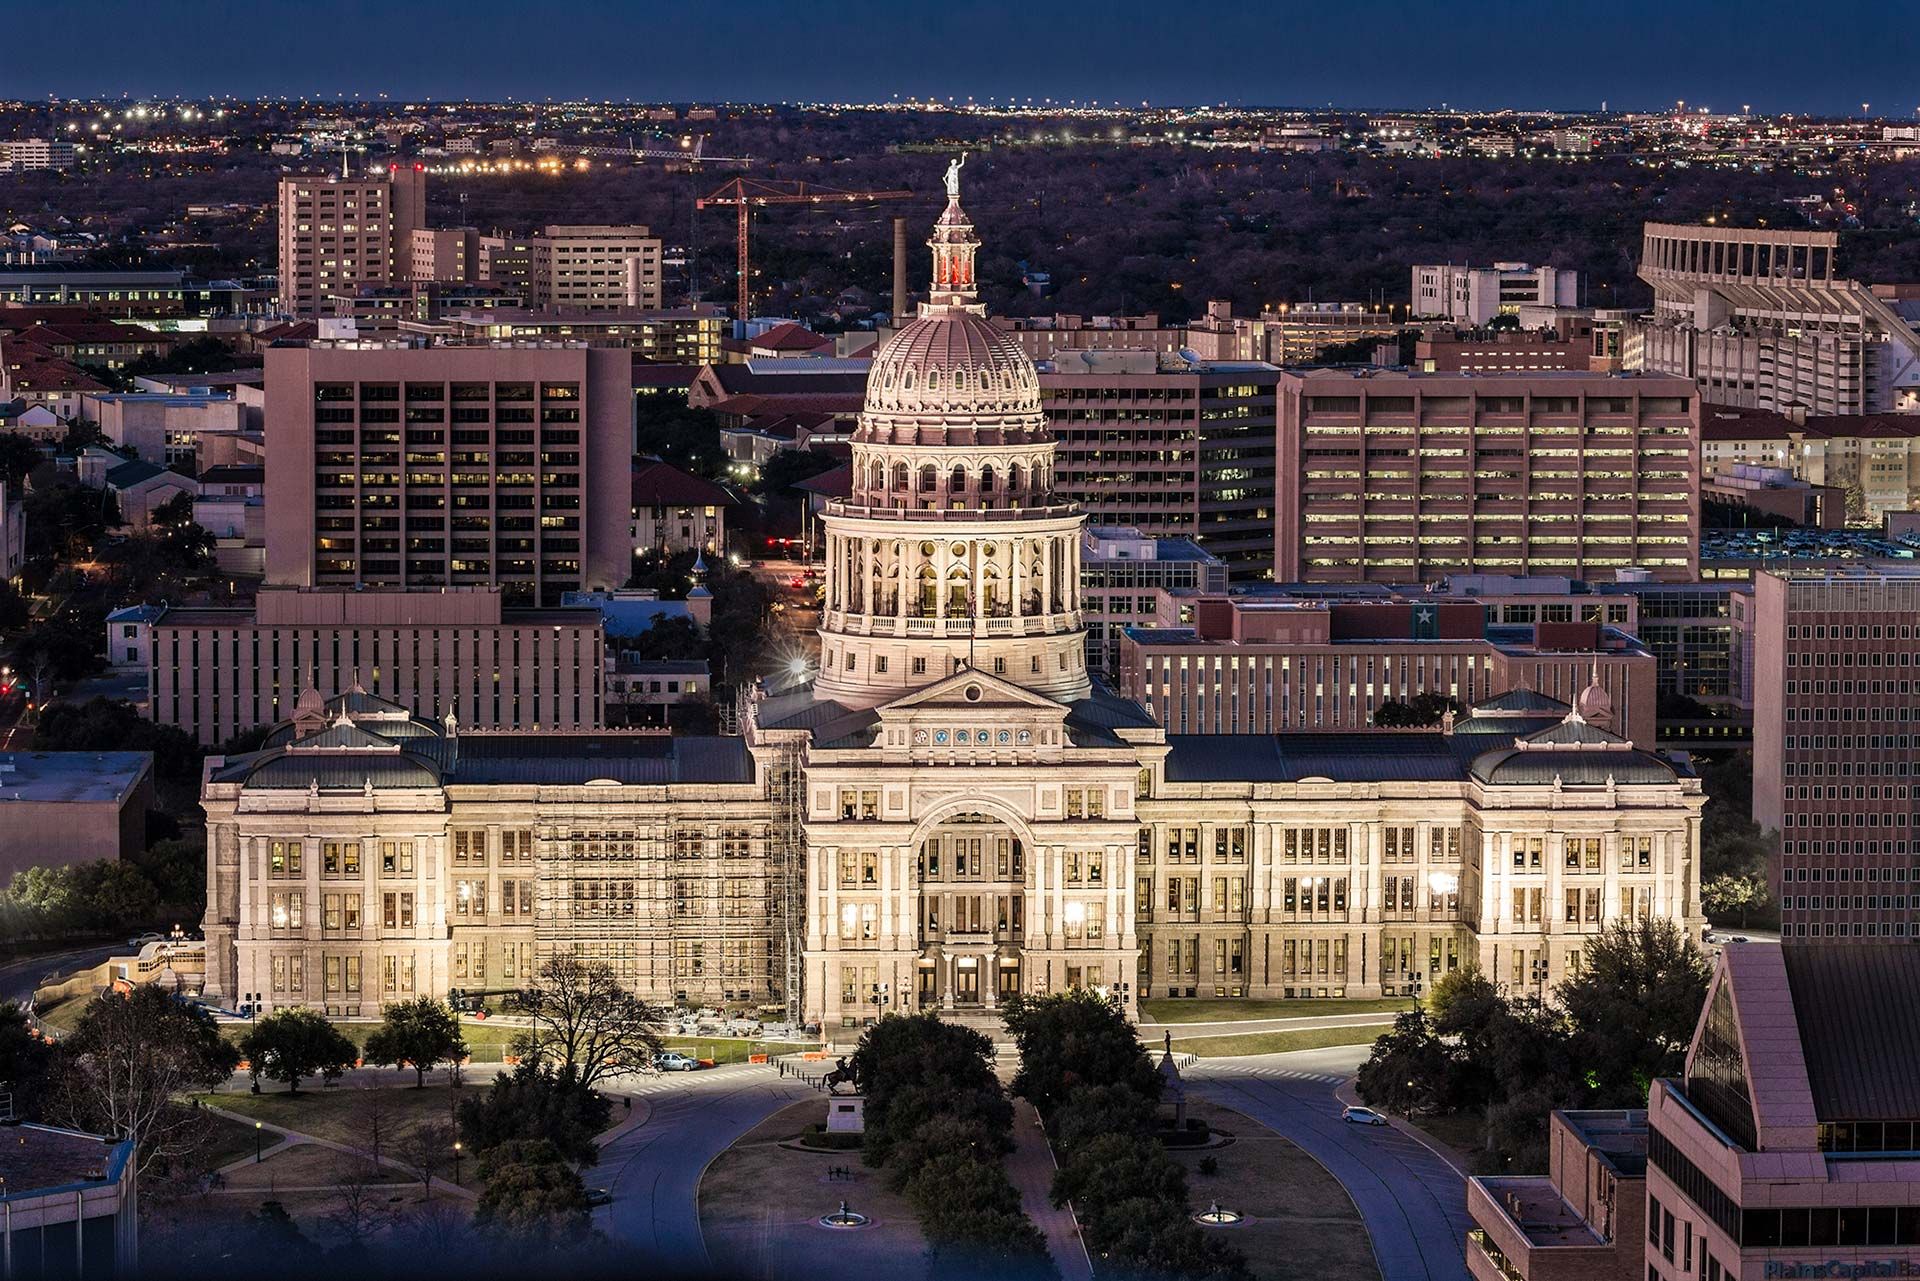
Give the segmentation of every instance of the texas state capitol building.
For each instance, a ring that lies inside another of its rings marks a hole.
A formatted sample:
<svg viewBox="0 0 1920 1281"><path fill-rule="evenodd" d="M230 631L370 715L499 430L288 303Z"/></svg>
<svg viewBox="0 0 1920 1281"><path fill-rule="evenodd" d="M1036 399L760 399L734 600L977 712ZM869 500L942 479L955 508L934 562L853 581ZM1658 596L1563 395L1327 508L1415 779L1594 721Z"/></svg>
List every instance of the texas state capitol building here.
<svg viewBox="0 0 1920 1281"><path fill-rule="evenodd" d="M312 689L262 752L209 761L202 794L209 821L209 993L225 1002L368 1015L389 999L516 987L546 955L570 950L609 961L632 988L660 1002L791 1006L832 1032L891 1010L928 1008L986 1017L1009 994L1097 986L1124 998L1401 995L1469 962L1518 991L1557 983L1603 924L1623 914L1669 917L1697 930L1700 786L1689 770L1613 735L1605 693L1591 687L1573 707L1521 690L1433 733L1168 737L1147 711L1089 681L1079 606L1079 511L1051 492L1054 455L1033 363L985 318L975 288L976 240L950 175L950 199L934 230L931 301L876 354L853 451L854 490L826 511L827 590L817 674L807 683L756 698L740 738L463 734L453 718L425 719L356 687L329 698Z"/></svg>

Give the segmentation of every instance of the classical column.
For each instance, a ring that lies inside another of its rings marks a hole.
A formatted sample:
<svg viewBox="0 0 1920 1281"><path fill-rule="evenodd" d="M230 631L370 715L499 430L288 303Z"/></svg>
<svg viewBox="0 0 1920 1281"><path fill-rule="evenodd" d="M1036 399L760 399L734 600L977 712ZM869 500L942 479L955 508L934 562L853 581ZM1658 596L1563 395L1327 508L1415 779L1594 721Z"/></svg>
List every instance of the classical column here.
<svg viewBox="0 0 1920 1281"><path fill-rule="evenodd" d="M1011 590L1012 617L1019 620L1023 615L1024 609L1022 600L1024 547L1023 543L1017 539L1010 539L1008 544L1010 560L1009 570ZM1014 630L1021 631L1017 624Z"/></svg>
<svg viewBox="0 0 1920 1281"><path fill-rule="evenodd" d="M918 587L909 577L907 568L909 562L905 540L896 540L900 545L901 550L892 554L893 566L897 583L896 599L895 603L896 633L905 632L904 621L907 615L907 603L909 591Z"/></svg>
<svg viewBox="0 0 1920 1281"><path fill-rule="evenodd" d="M986 614L986 559L984 553L984 541L980 539L970 540L969 559L972 567L970 581L972 612L975 633L978 634L984 630L981 624Z"/></svg>

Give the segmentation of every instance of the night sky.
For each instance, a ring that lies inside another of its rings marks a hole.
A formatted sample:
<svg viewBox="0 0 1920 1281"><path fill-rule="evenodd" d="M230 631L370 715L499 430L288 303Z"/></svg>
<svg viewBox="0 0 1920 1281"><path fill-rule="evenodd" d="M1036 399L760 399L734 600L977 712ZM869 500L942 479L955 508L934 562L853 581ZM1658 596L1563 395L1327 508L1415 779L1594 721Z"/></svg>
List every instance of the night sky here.
<svg viewBox="0 0 1920 1281"><path fill-rule="evenodd" d="M390 96L401 98L825 101L938 95L1298 106L1594 108L1653 109L1681 100L1719 110L1856 114L1869 101L1876 115L1911 118L1920 101L1914 0L1385 0L1247 3L1236 0L881 1L815 0L470 0L428 4L407 0L87 0L83 3L0 0L9 52L0 62L0 96Z"/></svg>

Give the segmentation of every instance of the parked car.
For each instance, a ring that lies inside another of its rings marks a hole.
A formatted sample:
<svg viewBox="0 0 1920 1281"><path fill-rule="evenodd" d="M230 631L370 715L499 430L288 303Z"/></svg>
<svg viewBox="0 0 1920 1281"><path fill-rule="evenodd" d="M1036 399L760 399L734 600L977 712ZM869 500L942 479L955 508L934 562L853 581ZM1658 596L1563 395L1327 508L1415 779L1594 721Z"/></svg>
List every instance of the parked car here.
<svg viewBox="0 0 1920 1281"><path fill-rule="evenodd" d="M697 1070L700 1065L698 1061L684 1054L673 1051L664 1051L655 1055L653 1059L653 1066L656 1071L665 1072L688 1071Z"/></svg>
<svg viewBox="0 0 1920 1281"><path fill-rule="evenodd" d="M609 1189L603 1188L591 1188L586 1191L586 1200L590 1207L597 1207L611 1204L613 1197Z"/></svg>
<svg viewBox="0 0 1920 1281"><path fill-rule="evenodd" d="M149 943L155 943L164 941L164 936L159 933L150 931L143 933L128 940L128 947L137 951Z"/></svg>
<svg viewBox="0 0 1920 1281"><path fill-rule="evenodd" d="M1341 1119L1348 1123L1372 1126L1385 1126L1389 1123L1384 1116L1370 1108L1362 1106L1349 1106L1342 1109Z"/></svg>

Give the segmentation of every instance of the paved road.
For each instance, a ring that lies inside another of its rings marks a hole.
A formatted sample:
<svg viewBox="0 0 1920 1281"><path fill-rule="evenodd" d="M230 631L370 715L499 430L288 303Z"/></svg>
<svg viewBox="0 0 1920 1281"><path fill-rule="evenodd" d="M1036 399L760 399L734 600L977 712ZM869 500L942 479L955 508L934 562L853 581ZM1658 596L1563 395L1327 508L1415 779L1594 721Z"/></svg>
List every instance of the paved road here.
<svg viewBox="0 0 1920 1281"><path fill-rule="evenodd" d="M634 1084L632 1092L645 1097L651 1111L646 1121L602 1148L598 1165L584 1176L588 1187L605 1187L613 1193L613 1204L595 1213L597 1225L612 1238L632 1245L650 1256L653 1274L680 1277L710 1275L712 1267L699 1226L698 1185L707 1165L741 1137L782 1107L816 1094L805 1082L781 1077L766 1066L737 1065L670 1077L647 1078ZM616 1082L611 1089L624 1092L626 1085Z"/></svg>
<svg viewBox="0 0 1920 1281"><path fill-rule="evenodd" d="M65 972L100 964L116 953L125 954L128 950L123 942L35 956L0 965L0 1001L11 1001L24 1004L32 995L42 978L52 973Z"/></svg>
<svg viewBox="0 0 1920 1281"><path fill-rule="evenodd" d="M1463 1244L1468 1227L1463 1180L1445 1161L1418 1141L1394 1129L1356 1126L1342 1121L1334 1089L1363 1062L1368 1047L1354 1046L1240 1058L1202 1060L1186 1073L1192 1089L1215 1102L1241 1112L1299 1145L1332 1173L1353 1198L1365 1222L1384 1281L1467 1281Z"/></svg>
<svg viewBox="0 0 1920 1281"><path fill-rule="evenodd" d="M1158 1042L1163 1034L1170 1031L1176 1044L1182 1039L1224 1035L1249 1035L1278 1032L1319 1030L1350 1027L1390 1027L1398 1014L1391 1012L1370 1012L1344 1015L1301 1016L1264 1019L1241 1019L1201 1022L1143 1023L1137 1028L1143 1041Z"/></svg>

